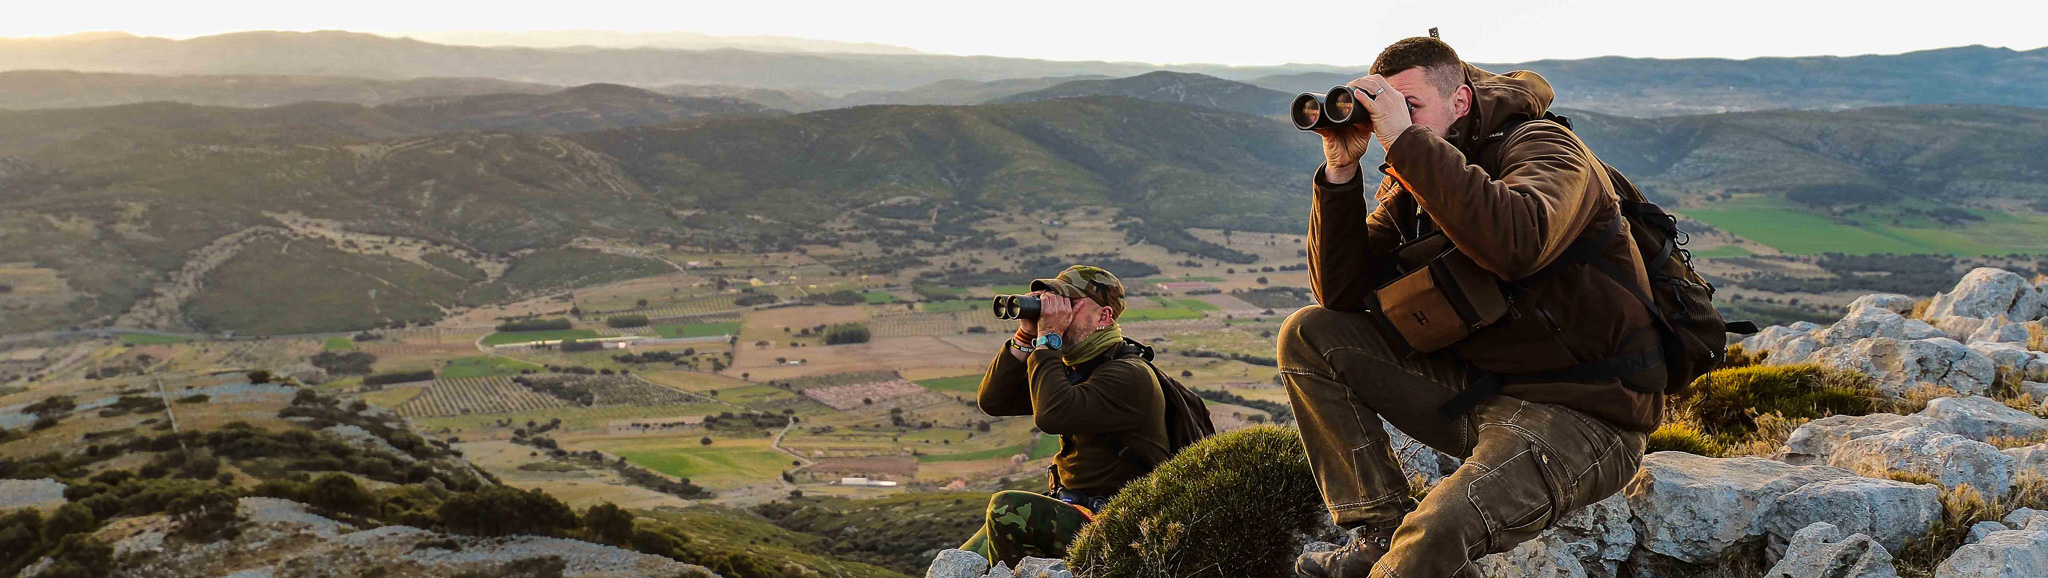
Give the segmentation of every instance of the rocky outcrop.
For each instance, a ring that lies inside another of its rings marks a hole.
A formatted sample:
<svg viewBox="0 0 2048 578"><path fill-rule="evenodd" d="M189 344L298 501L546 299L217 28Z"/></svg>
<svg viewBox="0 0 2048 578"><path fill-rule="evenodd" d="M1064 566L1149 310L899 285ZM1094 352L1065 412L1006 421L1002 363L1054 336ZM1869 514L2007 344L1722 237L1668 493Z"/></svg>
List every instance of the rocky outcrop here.
<svg viewBox="0 0 2048 578"><path fill-rule="evenodd" d="M1858 533L1843 536L1843 531L1826 522L1817 522L1797 531L1791 539L1784 557L1765 573L1766 578L1894 578L1898 576L1888 550L1871 537Z"/></svg>
<svg viewBox="0 0 2048 578"><path fill-rule="evenodd" d="M230 576L257 575L278 578L336 576L336 569L346 569L346 575L447 576L468 573L476 575L510 575L552 568L552 575L587 577L717 576L705 568L634 551L582 541L536 536L485 538L445 534L404 525L364 529L307 511L306 506L283 499L243 497L237 506L240 533L230 540L205 544L166 539L175 525L168 517L155 516L107 526L98 537L112 545L120 556L147 555L123 559L123 576Z"/></svg>
<svg viewBox="0 0 2048 578"><path fill-rule="evenodd" d="M1832 416L1815 420L1802 425L1789 434L1785 445L1774 457L1779 460L1798 465L1826 464L1837 447L1846 442L1868 436L1884 434L1911 427L1931 427L1934 421L1924 416L1876 413L1863 416Z"/></svg>
<svg viewBox="0 0 2048 578"><path fill-rule="evenodd" d="M2044 297L2043 288L2030 283L2024 276L2001 269L1981 267L1968 272L1950 292L1937 294L1930 303L1925 313L1928 318L1957 317L1988 319L2002 316L2009 319L2025 321L2042 318L2048 305L2048 297Z"/></svg>
<svg viewBox="0 0 2048 578"><path fill-rule="evenodd" d="M1640 551L1691 564L1713 563L1739 543L1759 540L1765 533L1763 522L1771 515L1778 498L1810 483L1855 476L1851 471L1827 466L1800 466L1759 458L1708 458L1680 452L1657 452L1644 457L1641 472L1623 489L1635 518Z"/></svg>
<svg viewBox="0 0 2048 578"><path fill-rule="evenodd" d="M1843 345L1822 348L1812 353L1810 360L1821 365L1863 373L1872 377L1877 388L1888 395L1897 396L1917 386L1946 387L1971 396L1988 390L1995 375L1995 367L1989 358L1952 339L1941 337L1913 340L1903 340L1885 337L1868 337Z"/></svg>
<svg viewBox="0 0 2048 578"><path fill-rule="evenodd" d="M1546 578L1561 577L1614 578L1621 576L1620 567L1629 557L1638 542L1626 496L1620 493L1572 513L1536 539L1519 545L1511 551L1481 558L1477 562L1483 574L1491 578Z"/></svg>
<svg viewBox="0 0 2048 578"><path fill-rule="evenodd" d="M1968 484L1986 496L2002 496L2010 485L2013 473L2013 458L2002 454L1994 446L1957 435L1920 427L1913 427L1889 433L1864 437L1841 444L1829 459L1830 465L1875 477L1883 477L1895 472L1924 475L1948 487Z"/></svg>
<svg viewBox="0 0 2048 578"><path fill-rule="evenodd" d="M2048 434L2048 420L2014 409L1999 401L1987 397L1974 396L1959 398L1941 398L1933 400L1915 416L1927 418L1930 424L1929 429L1959 435L1972 440L1986 441L1996 437L2019 438L2030 438Z"/></svg>
<svg viewBox="0 0 2048 578"><path fill-rule="evenodd" d="M1813 525L1824 523L1842 532L1867 536L1876 540L1889 550L1901 550L1912 540L1927 535L1930 524L1941 518L1940 489L1935 486L1864 477L1825 480L1809 484L1778 497L1764 523L1768 535L1770 553L1785 553L1789 542L1796 541L1795 534Z"/></svg>
<svg viewBox="0 0 2048 578"><path fill-rule="evenodd" d="M2048 575L2048 514L2034 517L2018 528L1989 533L1980 540L1963 546L1936 567L1934 578L2037 578Z"/></svg>
<svg viewBox="0 0 2048 578"><path fill-rule="evenodd" d="M980 554L963 550L949 549L939 552L925 574L925 578L982 578L990 569L989 561Z"/></svg>

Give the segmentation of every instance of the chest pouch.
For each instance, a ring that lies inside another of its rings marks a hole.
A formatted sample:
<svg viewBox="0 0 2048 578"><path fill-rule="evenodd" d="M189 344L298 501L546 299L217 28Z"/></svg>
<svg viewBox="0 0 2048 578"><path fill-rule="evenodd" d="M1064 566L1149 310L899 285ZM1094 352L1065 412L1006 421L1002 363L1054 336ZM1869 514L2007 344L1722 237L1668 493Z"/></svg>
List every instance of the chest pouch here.
<svg viewBox="0 0 2048 578"><path fill-rule="evenodd" d="M1424 353L1431 353L1456 343L1505 316L1508 312L1511 300L1499 278L1473 261L1440 233L1419 239L1398 250L1396 258L1403 268L1400 276L1375 290L1379 313L1385 325L1412 349Z"/></svg>

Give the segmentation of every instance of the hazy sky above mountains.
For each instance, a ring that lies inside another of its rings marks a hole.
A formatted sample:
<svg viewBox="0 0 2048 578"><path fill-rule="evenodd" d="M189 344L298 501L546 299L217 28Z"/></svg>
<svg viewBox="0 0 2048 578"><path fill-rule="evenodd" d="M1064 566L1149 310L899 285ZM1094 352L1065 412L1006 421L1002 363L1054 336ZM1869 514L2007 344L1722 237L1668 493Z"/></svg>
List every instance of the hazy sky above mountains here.
<svg viewBox="0 0 2048 578"><path fill-rule="evenodd" d="M1974 44L2030 49L2048 45L2048 3L2040 0L1950 0L1942 2L1735 0L1648 2L1640 0L1375 0L1324 2L1143 2L1047 0L1020 2L785 0L773 1L496 0L490 1L387 0L305 3L245 0L74 0L63 2L16 0L0 23L0 36L46 36L106 30L179 38L248 30L345 30L382 33L477 30L612 30L630 32L686 31L724 35L774 35L903 46L930 53L1074 60L1113 60L1167 63L1275 64L1293 62L1364 65L1386 43L1436 27L1469 61L1498 62L1616 55L1663 58L1883 54Z"/></svg>

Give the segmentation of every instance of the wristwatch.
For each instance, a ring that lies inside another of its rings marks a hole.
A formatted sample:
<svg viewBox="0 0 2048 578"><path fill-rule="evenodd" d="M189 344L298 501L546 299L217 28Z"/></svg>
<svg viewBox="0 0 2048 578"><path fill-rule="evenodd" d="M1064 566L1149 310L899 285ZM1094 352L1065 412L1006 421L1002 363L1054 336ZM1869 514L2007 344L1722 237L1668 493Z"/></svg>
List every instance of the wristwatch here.
<svg viewBox="0 0 2048 578"><path fill-rule="evenodd" d="M1059 333L1050 333L1039 337L1034 344L1037 347L1045 348L1057 351L1062 347L1062 339Z"/></svg>

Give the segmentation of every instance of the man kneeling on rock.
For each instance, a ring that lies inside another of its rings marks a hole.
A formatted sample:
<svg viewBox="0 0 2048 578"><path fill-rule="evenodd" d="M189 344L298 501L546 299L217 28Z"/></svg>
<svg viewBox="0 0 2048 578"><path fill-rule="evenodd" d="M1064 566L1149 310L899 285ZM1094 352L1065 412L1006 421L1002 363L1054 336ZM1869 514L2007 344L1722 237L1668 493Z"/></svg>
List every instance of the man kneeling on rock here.
<svg viewBox="0 0 2048 578"><path fill-rule="evenodd" d="M1019 491L999 491L991 499L983 529L959 548L1014 567L1023 557L1064 558L1070 540L1126 484L1171 456L1167 419L1169 398L1137 345L1124 339L1116 320L1125 308L1123 288L1115 276L1100 268L1076 265L1051 278L1032 281L1032 293L1043 305L1037 318L1021 317L1018 332L996 356L979 387L979 407L990 416L1031 416L1039 431L1060 436L1060 451L1054 456L1049 492L1042 494Z"/></svg>
<svg viewBox="0 0 2048 578"><path fill-rule="evenodd" d="M1554 91L1534 73L1493 74L1464 63L1448 45L1432 37L1403 39L1381 52L1368 75L1350 83L1352 99L1369 111L1371 124L1320 128L1327 160L1315 175L1308 248L1311 282L1319 303L1288 318L1278 339L1279 364L1327 510L1354 538L1339 550L1302 555L1295 568L1300 577L1479 577L1473 559L1511 549L1577 509L1618 492L1639 467L1647 435L1661 420L1666 369L1654 360L1660 337L1636 292L1650 289L1642 258L1621 220L1616 186L1594 155L1565 125L1544 119ZM1415 345L1431 322L1466 317L1470 304L1403 309L1470 271L1516 290L1495 303L1505 308L1498 320L1431 347ZM1382 419L1422 443L1464 461L1418 504L1394 455ZM1358 161L1375 141L1387 152L1374 208L1368 204ZM1581 238L1593 240L1584 260L1559 261ZM1445 239L1474 266L1446 262Z"/></svg>

